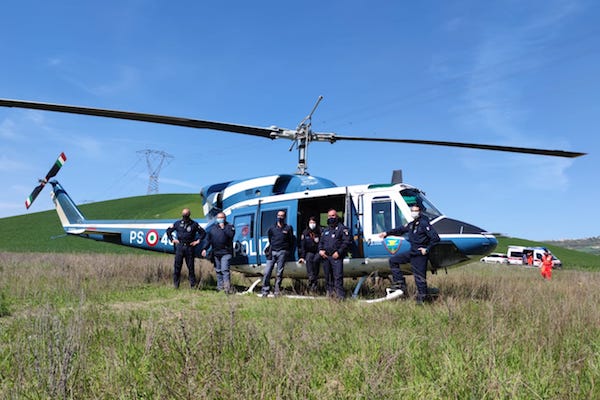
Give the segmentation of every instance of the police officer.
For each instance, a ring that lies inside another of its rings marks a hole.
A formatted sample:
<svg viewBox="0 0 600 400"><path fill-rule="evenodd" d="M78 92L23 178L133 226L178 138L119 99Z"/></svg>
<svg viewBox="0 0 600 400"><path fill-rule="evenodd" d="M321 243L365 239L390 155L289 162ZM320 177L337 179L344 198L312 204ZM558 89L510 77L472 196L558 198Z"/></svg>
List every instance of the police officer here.
<svg viewBox="0 0 600 400"><path fill-rule="evenodd" d="M184 257L189 273L189 281L192 288L196 286L196 281L194 264L195 254L195 246L199 244L204 238L206 234L203 228L195 221L190 218L191 213L187 207L182 210L182 219L177 221L166 230L167 236L174 244L175 248L174 268L173 277L174 287L178 290L180 283L180 276ZM176 238L173 238L173 232L176 232Z"/></svg>
<svg viewBox="0 0 600 400"><path fill-rule="evenodd" d="M270 281L274 265L277 265L274 295L279 297L285 262L290 253L293 249L294 236L292 227L286 223L286 210L279 210L277 213L277 219L275 224L268 229L268 237L271 254L271 258L267 260L262 287L262 297L267 297L270 290Z"/></svg>
<svg viewBox="0 0 600 400"><path fill-rule="evenodd" d="M335 209L329 209L328 214L327 227L323 228L319 245L319 254L323 262L323 269L325 277L327 293L328 296L333 296L335 291L335 295L340 299L344 299L345 295L345 291L343 285L343 260L350 245L351 241L348 229L340 222Z"/></svg>
<svg viewBox="0 0 600 400"><path fill-rule="evenodd" d="M317 222L316 217L312 216L309 218L308 227L303 232L301 236L299 250L299 263L306 263L306 267L309 287L309 292L315 292L317 288L317 282L320 266L319 243L321 234L321 230Z"/></svg>
<svg viewBox="0 0 600 400"><path fill-rule="evenodd" d="M217 279L217 291L224 291L228 294L234 293L230 281L230 263L233 253L233 239L235 234L235 230L234 226L226 221L226 217L223 212L219 212L216 216L216 223L207 231L207 242L206 246L202 251L202 256L206 258L207 250L211 248Z"/></svg>
<svg viewBox="0 0 600 400"><path fill-rule="evenodd" d="M430 295L439 293L438 288L428 288L426 278L428 255L430 250L434 244L440 241L438 234L430 224L429 218L422 214L420 205L414 204L411 207L411 216L413 220L403 227L380 233L379 237L384 238L390 235L399 236L408 232L408 240L411 246L409 251L392 256L389 261L393 281L392 288L399 289L406 293L406 282L399 265L410 262L417 290L417 296L416 300L419 305L431 299Z"/></svg>

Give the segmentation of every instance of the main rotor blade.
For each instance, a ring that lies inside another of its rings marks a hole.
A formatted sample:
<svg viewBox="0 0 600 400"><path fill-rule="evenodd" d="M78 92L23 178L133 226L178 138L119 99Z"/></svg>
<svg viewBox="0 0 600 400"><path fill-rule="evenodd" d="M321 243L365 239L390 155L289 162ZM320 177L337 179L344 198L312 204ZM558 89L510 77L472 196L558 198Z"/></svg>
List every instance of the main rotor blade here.
<svg viewBox="0 0 600 400"><path fill-rule="evenodd" d="M501 151L507 152L553 156L569 158L574 158L588 154L586 153L565 151L561 150L555 150L507 146L457 142L425 140L405 139L383 138L376 138L356 137L332 135L329 141L334 142L338 140L363 141L386 142L398 143L417 144L441 146L466 148Z"/></svg>
<svg viewBox="0 0 600 400"><path fill-rule="evenodd" d="M193 119L178 117L123 111L56 104L6 99L0 99L0 106L42 110L76 114L106 117L119 119L140 121L187 127L208 129L238 133L273 139L271 133L283 131L279 128L268 128L256 127Z"/></svg>
<svg viewBox="0 0 600 400"><path fill-rule="evenodd" d="M217 130L252 135L271 139L280 138L296 139L293 131L288 131L277 127L265 128L186 118L106 109L93 108L27 101L4 99L0 99L0 106L42 110L122 119L196 128ZM323 134L315 133L310 140L319 141L328 141L332 143L339 140L384 142L431 145L501 151L508 152L573 158L581 156L587 153L508 146L456 142L408 139L380 138L375 138L340 136L330 133Z"/></svg>

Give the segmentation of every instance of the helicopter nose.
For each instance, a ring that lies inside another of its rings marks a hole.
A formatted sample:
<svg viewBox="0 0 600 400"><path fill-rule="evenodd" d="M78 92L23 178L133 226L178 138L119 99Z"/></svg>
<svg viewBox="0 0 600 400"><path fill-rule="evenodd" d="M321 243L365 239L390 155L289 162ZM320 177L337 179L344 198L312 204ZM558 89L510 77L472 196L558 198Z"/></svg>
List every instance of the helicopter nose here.
<svg viewBox="0 0 600 400"><path fill-rule="evenodd" d="M494 250L498 244L498 242L494 235L483 229L471 224L451 218L444 217L432 223L432 225L442 240L451 240L456 242L460 242L460 247L464 254L471 255L483 255L488 254Z"/></svg>

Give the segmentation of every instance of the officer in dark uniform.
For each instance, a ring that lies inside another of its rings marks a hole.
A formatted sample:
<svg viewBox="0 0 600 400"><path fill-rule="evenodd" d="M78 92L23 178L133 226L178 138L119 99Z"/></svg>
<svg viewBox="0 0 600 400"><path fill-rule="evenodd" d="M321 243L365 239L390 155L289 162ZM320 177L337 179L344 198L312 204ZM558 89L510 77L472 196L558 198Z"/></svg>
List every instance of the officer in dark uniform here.
<svg viewBox="0 0 600 400"><path fill-rule="evenodd" d="M430 224L429 218L421 213L421 207L416 204L411 205L411 215L413 220L403 227L381 233L379 236L383 238L390 235L396 236L400 236L408 232L408 240L411 245L410 251L394 255L389 259L389 263L393 281L392 288L399 289L406 293L406 282L399 265L410 262L412 271L417 289L417 296L416 300L419 305L431 299L431 295L440 292L435 288L428 288L426 278L428 255L431 248L434 244L440 241L438 234Z"/></svg>
<svg viewBox="0 0 600 400"><path fill-rule="evenodd" d="M318 224L316 217L312 216L309 218L308 227L303 232L301 236L299 250L299 263L306 263L306 267L309 287L309 292L315 292L317 288L317 281L319 273L321 258L319 254L319 243L321 234L321 230Z"/></svg>
<svg viewBox="0 0 600 400"><path fill-rule="evenodd" d="M206 234L203 228L195 221L190 218L190 211L187 207L182 210L182 219L177 221L166 230L167 236L173 243L175 247L175 253L173 279L175 289L180 287L180 276L184 257L189 273L189 281L192 288L196 286L196 281L194 264L195 256L195 246L199 244L204 238ZM173 232L176 232L176 238L173 238Z"/></svg>
<svg viewBox="0 0 600 400"><path fill-rule="evenodd" d="M233 292L230 281L230 263L233 253L233 239L235 234L235 230L234 226L226 221L225 213L221 212L216 215L216 223L207 231L207 242L206 246L202 251L202 256L206 257L207 251L210 247L215 268L217 279L217 291L225 291L228 295Z"/></svg>
<svg viewBox="0 0 600 400"><path fill-rule="evenodd" d="M267 260L262 287L262 296L267 297L270 290L270 280L275 263L277 265L274 295L279 296L283 277L284 265L290 253L293 249L294 241L293 228L286 223L286 210L279 210L277 213L277 220L275 224L268 229L268 237L271 254L271 258Z"/></svg>
<svg viewBox="0 0 600 400"><path fill-rule="evenodd" d="M322 258L327 292L328 296L333 296L335 289L335 295L340 299L344 299L345 295L345 291L343 285L343 260L351 243L348 228L339 222L336 209L329 209L328 214L327 227L323 228L319 245L319 254Z"/></svg>

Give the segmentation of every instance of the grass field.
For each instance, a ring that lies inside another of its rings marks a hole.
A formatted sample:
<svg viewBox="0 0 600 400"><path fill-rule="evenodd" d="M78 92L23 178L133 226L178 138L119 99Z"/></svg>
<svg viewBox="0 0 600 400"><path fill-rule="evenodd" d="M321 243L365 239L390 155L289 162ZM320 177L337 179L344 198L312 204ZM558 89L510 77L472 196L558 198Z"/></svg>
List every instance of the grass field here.
<svg viewBox="0 0 600 400"><path fill-rule="evenodd" d="M424 399L600 399L600 310L600 257L551 245L547 246L566 265L548 283L542 280L537 269L475 263L430 277L430 282L442 290L438 302L421 308L410 301L367 304L353 300L333 302L323 299L261 299L253 295L226 296L215 292L211 266L202 260L202 290L171 289L172 257L74 237L65 237L54 210L0 219L0 352L0 398L187 399L389 399L393 398ZM194 217L202 215L197 195L153 195L84 205L80 207L89 219L177 219L182 208L191 206ZM547 245L521 239L500 237L497 251L504 252L509 245ZM388 281L367 283L363 289L364 296L381 296ZM236 274L235 284L249 286L251 281ZM357 282L347 280L348 290ZM290 290L294 282L284 281ZM414 292L411 277L408 288Z"/></svg>
<svg viewBox="0 0 600 400"><path fill-rule="evenodd" d="M388 399L392 398L421 399L593 399L600 398L600 308L600 273L574 270L555 271L552 282L542 281L537 270L475 263L430 277L430 281L443 292L437 303L420 308L411 301L367 304L351 300L339 303L326 300L261 299L253 295L223 295L212 290L214 283L208 266L203 264L203 290L171 289L171 256L93 254L0 253L0 398L62 398L277 399ZM236 275L236 284L247 285L251 282Z"/></svg>

